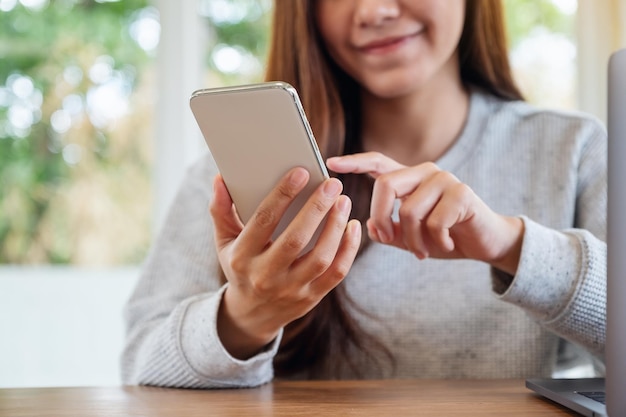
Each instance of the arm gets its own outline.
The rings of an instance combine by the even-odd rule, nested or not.
[[[603,354],[605,339],[606,274],[606,244],[587,231],[580,229],[575,229],[558,232],[540,225],[525,218],[525,231],[523,248],[517,273],[514,278],[494,269],[493,274],[494,290],[502,300],[515,304],[522,308],[544,326],[560,336],[584,346],[591,352],[597,354]]]
[[[573,228],[559,231],[542,226],[524,217],[525,230],[519,267],[514,277],[493,269],[493,289],[502,300],[515,304],[523,308],[540,323],[560,336],[586,347],[590,352],[601,355],[604,349],[605,336],[606,284],[606,204],[607,200],[606,161],[606,135],[600,128],[591,132],[579,158],[576,203],[576,214]]]
[[[122,357],[122,374],[124,383],[198,388],[259,385],[272,379],[272,362],[280,337],[264,351],[246,360],[237,360],[224,349],[217,335],[216,326],[217,312],[224,289],[219,282],[218,263],[213,240],[213,228],[208,211],[212,179],[216,171],[208,156],[190,169],[169,212],[167,220],[147,259],[137,286],[126,307],[127,341]]]
[[[373,240],[411,251],[418,257],[463,258],[483,261],[492,265],[494,290],[503,300],[521,307],[547,328],[568,339],[577,342],[596,354],[603,350],[605,337],[605,317],[606,245],[604,241],[606,214],[606,134],[597,123],[584,123],[577,131],[568,121],[563,132],[565,139],[576,135],[576,142],[570,141],[571,154],[564,154],[561,161],[565,178],[550,178],[552,184],[571,184],[576,198],[542,202],[561,216],[565,212],[576,212],[567,230],[544,227],[526,217],[507,217],[493,212],[466,186],[449,173],[443,172],[431,163],[405,167],[380,154],[368,153],[332,158],[327,161],[329,168],[334,171],[367,173],[376,179],[372,198],[371,217],[367,223],[369,235]],[[398,221],[392,219],[393,203],[399,199]],[[534,137],[543,137],[547,132],[532,132]],[[556,153],[563,142],[553,144]],[[538,192],[532,196],[552,195]],[[536,152],[543,152],[540,146]]]
[[[194,388],[255,386],[272,379],[272,360],[277,351],[283,327],[308,312],[331,290],[343,280],[355,257],[360,239],[359,221],[349,221],[350,200],[341,194],[341,182],[330,178],[319,186],[287,227],[275,240],[270,239],[274,230],[287,209],[307,183],[309,174],[302,168],[293,169],[283,177],[258,207],[251,220],[244,226],[239,219],[221,176],[209,174],[207,161],[190,172],[175,201],[165,226],[147,262],[144,273],[127,307],[128,341],[123,357],[124,382]],[[318,239],[308,252],[302,253],[323,220]],[[218,272],[220,264],[228,283],[221,287]],[[214,191],[206,189],[214,176]],[[213,222],[209,221],[209,207]]]

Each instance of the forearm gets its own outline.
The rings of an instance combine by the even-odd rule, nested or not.
[[[157,322],[150,322],[137,325],[133,331],[123,355],[122,362],[125,383],[190,388],[211,388],[256,386],[272,380],[273,375],[272,360],[278,347],[279,337],[264,351],[249,359],[244,361],[233,358],[223,347],[217,335],[216,323],[217,311],[223,290],[217,293],[204,294],[187,299],[177,306],[168,317]]]
[[[603,352],[605,340],[606,244],[583,230],[564,232],[555,231],[526,220],[527,229],[525,233],[521,259],[516,276],[512,278],[494,270],[494,289],[502,300],[515,304],[522,308],[543,325],[561,336],[584,346],[593,353],[599,354]]]

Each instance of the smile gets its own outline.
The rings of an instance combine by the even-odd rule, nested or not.
[[[395,51],[403,46],[411,40],[418,36],[421,32],[421,31],[412,34],[398,37],[392,37],[379,40],[372,42],[358,48],[362,53],[374,55],[380,55],[389,53]]]

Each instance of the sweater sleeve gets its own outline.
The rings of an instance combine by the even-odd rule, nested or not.
[[[597,127],[586,134],[587,140],[581,147],[577,168],[576,216],[571,229],[557,230],[543,226],[522,215],[525,227],[521,257],[515,277],[507,276],[500,271],[493,270],[493,288],[501,299],[519,306],[547,328],[562,337],[583,346],[595,355],[602,356],[604,351],[606,316],[606,219],[607,197],[606,158],[606,135],[602,128]]]
[[[280,342],[280,336],[262,352],[247,360],[234,359],[222,345],[217,333],[217,314],[226,285],[221,285],[219,279],[219,265],[213,239],[213,229],[208,208],[215,168],[211,158],[208,156],[190,168],[169,211],[167,219],[147,259],[136,287],[126,306],[125,313],[127,338],[121,361],[123,383],[193,388],[247,387],[260,385],[271,380],[273,376],[272,362]]]
[[[584,346],[591,352],[598,355],[603,353],[605,341],[606,269],[606,244],[584,230],[569,230],[558,232],[540,225],[524,217],[525,228],[524,241],[521,258],[517,273],[510,285],[506,285],[506,279],[501,272],[494,270],[494,289],[501,299],[519,306],[524,309],[542,325],[564,338]]]

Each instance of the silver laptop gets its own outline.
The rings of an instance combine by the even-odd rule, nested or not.
[[[609,61],[608,84],[608,196],[607,241],[608,260],[607,267],[607,337],[605,353],[606,378],[578,379],[530,379],[526,381],[526,386],[540,394],[585,416],[626,417],[626,411],[626,48],[614,53]]]

